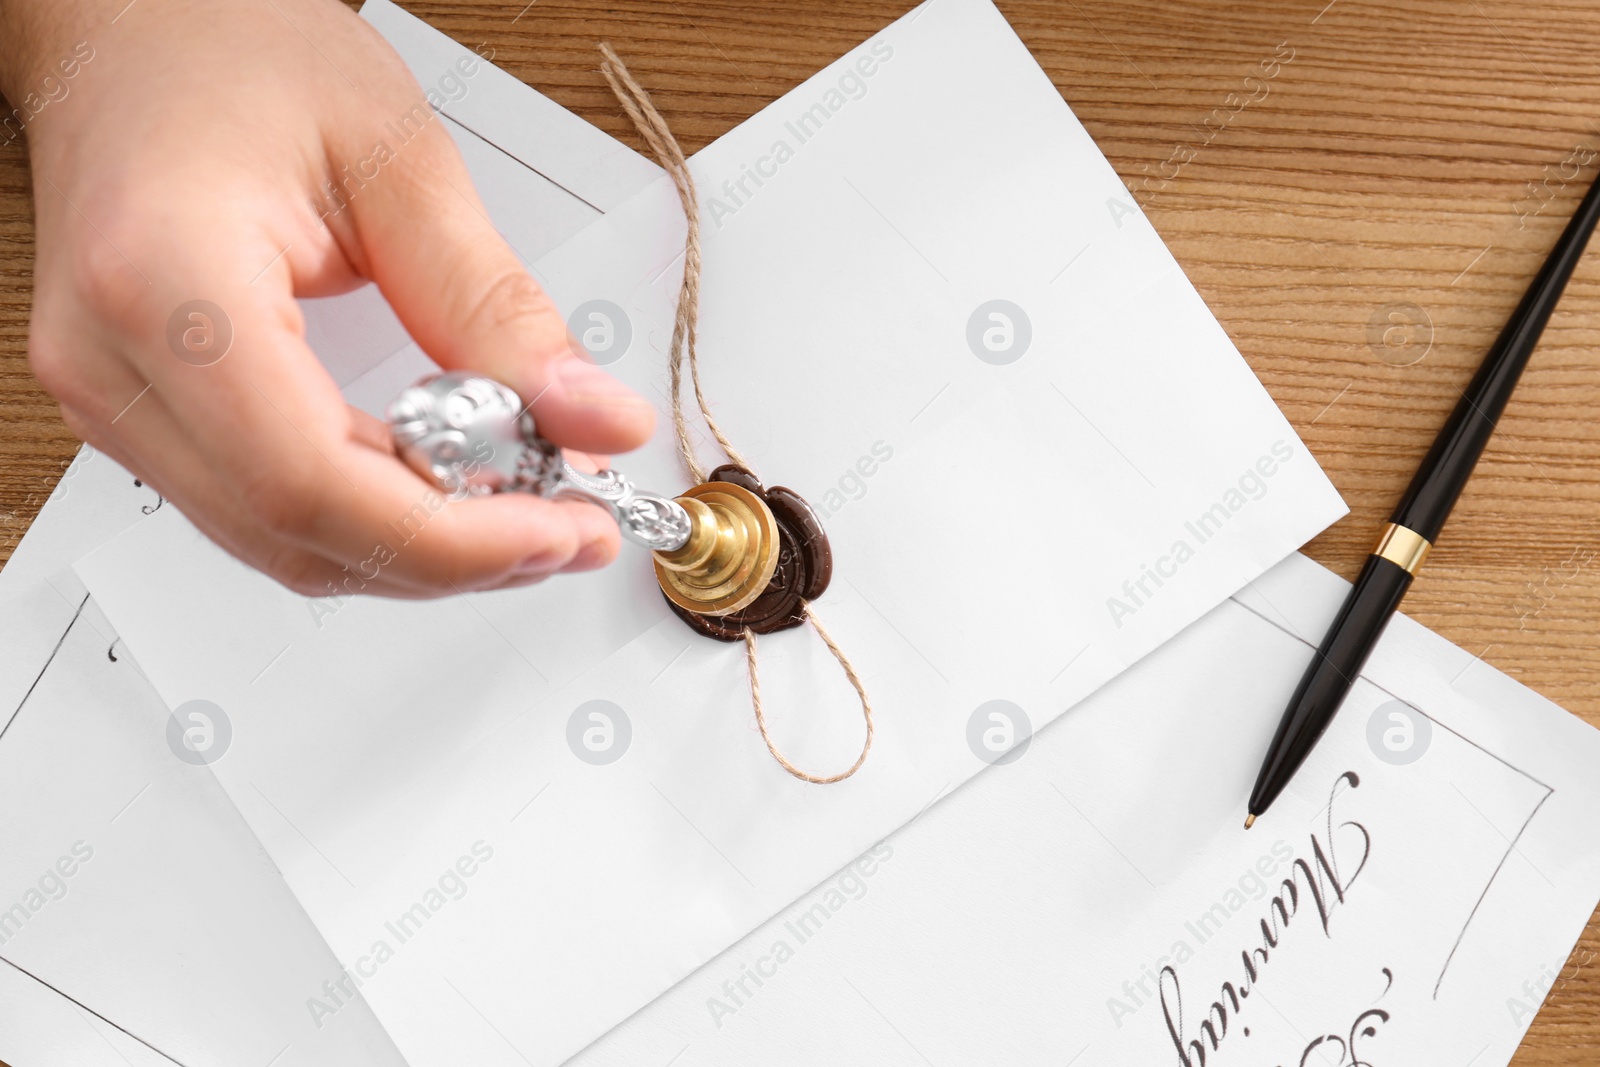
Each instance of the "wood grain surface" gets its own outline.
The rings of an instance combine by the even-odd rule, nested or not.
[[[1213,311],[1348,501],[1353,514],[1308,546],[1310,556],[1350,578],[1471,372],[1526,286],[1600,161],[1600,7],[1591,0],[1138,0],[999,0],[1002,10],[1130,187]],[[1580,266],[1483,460],[1405,607],[1414,618],[1596,725],[1600,719],[1600,254]],[[722,134],[903,12],[907,1],[838,3],[833,0],[535,0],[402,1],[406,8],[469,46],[488,44],[500,66],[643,151],[596,69],[595,41],[617,46],[691,151]],[[25,351],[33,251],[27,153],[17,144],[0,152],[0,560],[43,502],[76,444],[27,370]],[[1593,918],[1513,1062],[1568,1067],[1600,1061],[1600,931]]]

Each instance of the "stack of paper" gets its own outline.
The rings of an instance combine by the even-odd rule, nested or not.
[[[856,779],[826,790],[794,782],[770,761],[753,730],[740,649],[695,637],[664,609],[643,558],[534,589],[422,605],[350,600],[331,614],[240,567],[162,507],[78,563],[92,601],[52,564],[32,595],[61,642],[0,743],[0,759],[91,732],[91,707],[144,707],[131,732],[187,795],[159,810],[205,811],[206,843],[243,841],[225,877],[180,842],[130,859],[146,797],[138,782],[100,775],[134,800],[119,812],[85,804],[60,837],[96,848],[61,901],[36,910],[0,954],[179,1061],[559,1063],[645,1008],[582,1055],[597,1062],[972,1062],[996,1057],[1108,1064],[1166,1058],[1298,1062],[1303,1048],[1398,1063],[1438,1049],[1504,1063],[1538,1004],[1495,1024],[1521,982],[1560,964],[1600,892],[1593,843],[1595,732],[1401,619],[1295,787],[1250,835],[1237,828],[1259,748],[1341,593],[1341,582],[1291,553],[1344,508],[1063,102],[994,9],[981,0],[942,0],[919,8],[693,158],[706,234],[702,364],[719,419],[768,480],[793,486],[825,511],[838,571],[818,610],[864,672],[880,718],[874,754]],[[492,216],[564,307],[620,311],[634,340],[609,369],[660,397],[684,223],[669,184],[652,168],[487,66],[464,99],[445,104]],[[170,1010],[184,967],[136,990],[93,968],[74,927],[126,942],[128,884],[157,893],[197,867],[212,886],[253,879],[271,926],[321,936],[291,962],[229,989],[244,1028],[207,1027]],[[842,766],[860,745],[853,695],[816,641],[799,630],[763,642],[764,684],[777,737],[803,766]],[[374,409],[429,365],[370,291],[316,307],[312,336],[356,402]],[[365,10],[428,83],[469,53],[375,0]],[[207,767],[172,759],[163,711],[207,701],[230,741]],[[682,484],[665,432],[624,468],[656,489]],[[1379,741],[1396,714],[1428,740],[1409,764]],[[251,920],[222,903],[199,941],[225,942]],[[598,707],[610,740],[604,760],[576,740]],[[1007,539],[974,569],[971,545],[998,523]],[[26,862],[48,868],[55,845],[32,832]],[[164,928],[151,932],[150,958],[175,959]]]

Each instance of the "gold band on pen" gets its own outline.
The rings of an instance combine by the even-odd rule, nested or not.
[[[1372,554],[1389,560],[1415,576],[1431,549],[1431,543],[1413,530],[1390,522],[1385,528]]]

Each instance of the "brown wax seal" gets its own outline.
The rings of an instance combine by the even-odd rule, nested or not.
[[[760,497],[771,511],[779,531],[779,557],[776,569],[766,589],[748,607],[724,616],[699,615],[667,600],[673,611],[694,630],[709,637],[730,642],[741,640],[745,628],[764,635],[804,624],[804,602],[819,598],[830,584],[832,569],[831,547],[824,529],[810,505],[797,493],[779,485],[767,490],[755,476],[738,465],[729,464],[713,469],[707,481],[732,483]]]

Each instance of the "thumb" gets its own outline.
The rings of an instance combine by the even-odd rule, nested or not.
[[[453,142],[435,118],[395,152],[376,176],[350,198],[351,220],[366,268],[414,339],[445,369],[478,371],[505,383],[528,403],[541,434],[560,445],[588,452],[613,453],[634,449],[650,439],[655,411],[644,399],[590,361],[572,337],[562,315],[491,224]]]

